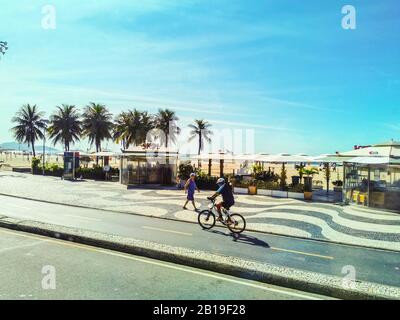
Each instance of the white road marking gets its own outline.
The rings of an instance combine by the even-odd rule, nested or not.
[[[252,283],[245,282],[245,281],[226,278],[228,276],[220,276],[202,271],[198,271],[189,269],[190,268],[176,266],[168,263],[160,262],[153,260],[133,256],[114,252],[85,245],[65,242],[58,240],[47,239],[43,237],[39,236],[35,236],[22,234],[17,232],[10,231],[0,230],[0,232],[6,233],[18,236],[36,239],[65,246],[68,246],[84,250],[92,251],[105,254],[119,257],[148,264],[156,265],[162,267],[177,270],[202,276],[216,279],[241,285],[258,289],[287,295],[295,297],[307,299],[312,300],[323,300],[314,296],[292,292],[286,291],[282,289],[271,288],[264,285],[259,285]]]
[[[273,250],[287,252],[297,254],[310,256],[317,257],[325,259],[332,260],[335,258],[331,256],[329,256],[321,255],[317,254],[300,251],[285,249],[275,247],[271,247],[269,248]]]
[[[153,227],[146,226],[142,226],[143,229],[147,229],[152,230],[164,232],[177,234],[189,236],[193,236],[192,235],[191,233],[187,233],[173,230],[164,229]]]
[[[62,216],[75,218],[88,220],[93,221],[103,221],[100,219],[94,218],[81,216],[77,215],[65,214]]]

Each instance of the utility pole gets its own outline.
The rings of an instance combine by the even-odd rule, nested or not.
[[[43,145],[43,164],[42,168],[43,172],[43,176],[45,176],[45,138],[46,140],[45,136],[45,132],[44,130]]]
[[[45,124],[45,126],[43,130],[43,160],[42,171],[44,177],[45,175],[45,152],[46,146],[45,148],[46,142],[46,133],[48,120],[44,120]]]

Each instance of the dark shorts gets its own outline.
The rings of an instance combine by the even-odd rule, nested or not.
[[[224,202],[219,203],[217,206],[225,208],[227,210],[228,210],[235,204],[233,203],[229,203],[222,201]]]

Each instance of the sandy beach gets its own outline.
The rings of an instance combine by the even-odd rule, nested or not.
[[[22,154],[17,153],[13,154],[2,152],[0,152],[0,164],[2,168],[0,170],[12,170],[13,167],[18,168],[27,168],[31,167],[32,155]],[[46,155],[45,160],[47,164],[56,164],[63,167],[63,157],[52,154]],[[110,165],[113,167],[119,167],[119,160],[116,158],[112,158],[110,161]],[[94,160],[87,165],[90,167],[96,164]],[[37,154],[37,158],[41,158],[41,154]],[[101,165],[101,160],[100,163]]]

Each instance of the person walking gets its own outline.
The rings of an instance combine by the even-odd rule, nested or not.
[[[198,211],[195,204],[194,197],[195,190],[197,190],[199,193],[200,191],[197,186],[195,181],[196,175],[195,173],[191,173],[190,176],[190,177],[187,181],[184,188],[185,189],[185,193],[187,193],[187,199],[183,207],[184,210],[187,210],[187,204],[191,201],[195,211]]]

